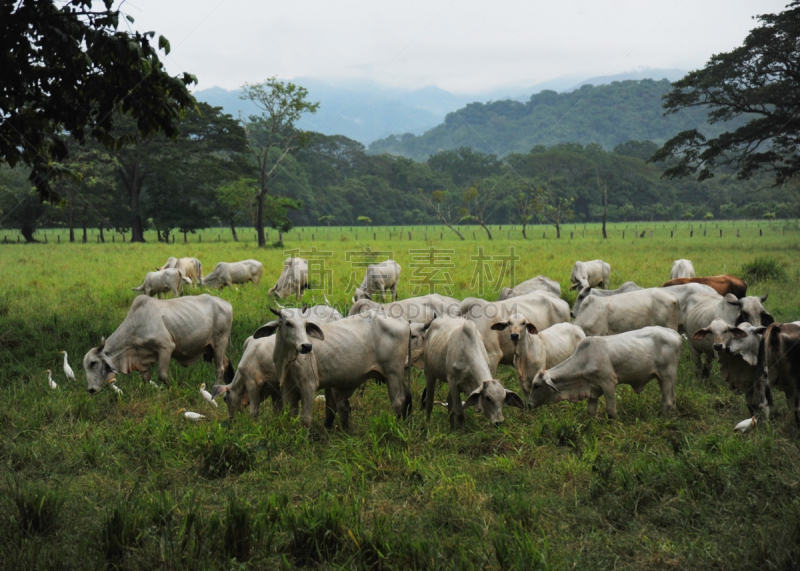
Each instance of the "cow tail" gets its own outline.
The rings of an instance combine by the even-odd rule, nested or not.
[[[230,359],[226,357],[227,364],[225,370],[223,379],[226,385],[231,383],[234,380],[235,372]]]
[[[411,371],[412,361],[411,350],[412,342],[411,323],[409,320],[409,332],[407,352],[407,358],[408,366],[406,375],[407,381],[407,389],[410,394],[411,390]]]

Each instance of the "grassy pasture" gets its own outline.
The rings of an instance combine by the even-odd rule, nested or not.
[[[449,433],[445,410],[436,408],[429,422],[419,413],[420,373],[413,383],[415,411],[407,422],[393,419],[384,387],[372,383],[354,399],[350,433],[324,430],[319,404],[310,431],[266,406],[257,422],[242,414],[229,424],[224,404],[212,411],[199,397],[198,385],[213,382],[212,366],[202,363],[186,370],[172,363],[170,388],[144,387],[137,375],[119,376],[120,398],[109,390],[89,398],[80,364],[84,353],[123,321],[145,272],[163,264],[168,256],[197,256],[208,274],[216,262],[255,258],[265,263],[262,284],[219,293],[234,306],[232,357],[237,364],[244,339],[268,319],[266,291],[277,278],[285,255],[281,249],[257,250],[250,229],[234,244],[228,231],[210,231],[168,244],[109,243],[67,244],[48,235],[48,244],[0,246],[0,386],[5,404],[0,413],[0,569],[177,568],[545,569],[796,568],[800,561],[800,435],[780,394],[771,421],[742,437],[731,428],[748,414],[743,398],[724,387],[717,370],[708,382],[695,382],[687,350],[680,365],[677,414],[663,418],[657,382],[638,395],[621,386],[618,420],[589,419],[585,402],[527,411],[507,410],[505,425],[497,430],[470,411],[464,433]],[[696,223],[613,224],[609,240],[602,240],[597,225],[567,225],[559,242],[552,228],[532,227],[525,242],[514,227],[492,228],[496,239],[488,243],[479,227],[467,229],[465,242],[435,227],[404,227],[402,241],[391,228],[305,229],[287,234],[284,247],[332,253],[325,261],[333,280],[329,301],[343,306],[349,297],[342,292],[353,270],[360,281],[364,271],[345,262],[346,251],[391,251],[404,270],[401,297],[412,296],[413,249],[446,248],[454,298],[477,295],[471,283],[480,246],[486,256],[505,256],[515,247],[517,282],[540,273],[560,281],[565,291],[573,261],[600,258],[612,264],[612,287],[629,280],[651,287],[666,281],[674,258],[690,258],[699,274],[739,273],[743,264],[766,255],[784,264],[785,281],[750,283],[750,294],[771,294],[765,305],[779,322],[800,319],[800,233],[795,227],[762,222],[708,223]],[[59,350],[67,350],[78,379],[74,385],[63,378]],[[208,415],[208,421],[192,426],[174,412],[183,407]],[[494,260],[483,296],[492,300],[501,262]],[[500,377],[511,389],[519,388],[510,368],[501,368]],[[52,369],[60,390],[47,389],[45,368]]]

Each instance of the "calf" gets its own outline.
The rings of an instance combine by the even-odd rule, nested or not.
[[[534,376],[542,369],[548,369],[557,365],[564,361],[572,355],[580,341],[587,337],[581,328],[568,323],[559,323],[543,331],[539,332],[535,325],[520,314],[514,314],[506,321],[497,323],[492,326],[493,331],[506,331],[515,347],[513,364],[518,373],[523,394],[529,394]]]
[[[735,276],[727,275],[723,275],[706,277],[679,278],[671,279],[664,283],[662,287],[666,287],[690,283],[697,283],[707,285],[713,288],[719,295],[723,296],[731,294],[740,299],[746,296],[747,288],[747,283]]]
[[[599,396],[605,397],[606,413],[609,418],[616,418],[616,385],[629,384],[637,394],[643,391],[647,383],[654,378],[659,380],[662,396],[662,406],[665,413],[675,408],[675,385],[681,348],[681,336],[673,330],[656,326],[605,337],[588,337],[580,342],[574,354],[564,362],[549,370],[542,370],[534,377],[528,403],[534,407],[566,400],[576,402],[588,398],[588,412],[592,417],[596,414]]]
[[[449,389],[448,406],[451,429],[463,428],[465,407],[475,406],[477,412],[482,412],[495,426],[503,422],[502,408],[504,404],[524,409],[524,404],[520,396],[504,388],[501,382],[492,377],[487,364],[488,357],[481,338],[474,323],[461,319],[444,318],[435,319],[423,329],[424,349],[422,363],[426,379],[426,387],[422,397],[427,417],[431,414],[437,380],[447,382]],[[468,395],[462,406],[461,393]]]
[[[326,389],[326,428],[332,426],[337,410],[344,429],[349,426],[349,404],[347,400],[358,387],[369,379],[377,379],[386,382],[392,407],[398,416],[406,417],[411,411],[411,395],[409,386],[403,381],[403,373],[411,346],[409,323],[372,312],[326,324],[318,325],[304,317],[290,312],[271,310],[279,318],[258,329],[254,334],[255,339],[276,335],[273,358],[283,396],[295,409],[299,400],[302,405],[300,421],[305,427],[310,427],[315,392],[320,389]],[[337,389],[343,397],[339,399],[327,389]],[[312,344],[310,337],[317,340]]]
[[[793,409],[796,423],[800,428],[800,322],[792,323],[772,323],[765,331],[759,347],[756,375],[756,388],[762,401],[771,406],[772,401],[771,388],[776,388],[785,392],[789,407]]]
[[[182,275],[180,271],[176,269],[165,269],[147,273],[144,282],[138,288],[130,288],[134,291],[143,293],[150,297],[155,295],[160,299],[162,293],[172,292],[175,297],[179,297],[184,283],[192,284],[190,280]]]
[[[696,274],[691,261],[687,259],[680,259],[675,261],[674,262],[670,274],[670,280],[678,278],[695,278]]]
[[[588,286],[581,289],[577,296],[570,315],[575,318],[578,313],[583,300],[590,295],[594,296],[605,297],[625,293],[631,291],[637,291],[643,289],[634,282],[631,281],[623,283],[617,290],[606,290],[593,288]]]
[[[594,260],[588,262],[576,261],[570,276],[570,281],[572,285],[570,289],[577,289],[587,287],[600,287],[607,288],[610,284],[610,273],[611,269],[609,264],[600,260]]]
[[[620,294],[608,297],[588,296],[583,302],[573,324],[582,328],[587,336],[600,336],[616,334],[639,329],[649,326],[661,326],[677,331],[680,318],[680,308],[677,298],[669,292],[659,288],[650,288]]]
[[[184,276],[190,280],[190,283],[199,283],[203,276],[202,273],[202,264],[198,259],[190,257],[180,258],[170,257],[164,265],[160,269],[162,270],[172,268],[180,270]]]

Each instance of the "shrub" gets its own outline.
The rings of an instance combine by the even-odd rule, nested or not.
[[[236,499],[232,497],[229,502],[226,513],[224,540],[224,550],[226,555],[231,558],[235,558],[239,562],[244,562],[249,560],[252,547],[253,523],[249,507],[239,503]]]
[[[16,522],[21,532],[25,535],[45,535],[54,531],[57,527],[59,517],[64,505],[64,498],[57,488],[49,489],[41,485],[21,485],[16,481],[11,486],[11,495],[18,512]]]
[[[219,426],[215,426],[206,433],[202,431],[187,432],[184,437],[199,459],[199,471],[205,477],[211,479],[223,478],[231,474],[240,474],[251,469],[253,462],[253,455],[249,447],[245,446],[244,438],[237,438],[236,434],[226,430]]]
[[[344,519],[344,511],[340,505],[311,507],[305,506],[289,517],[289,527],[291,531],[291,537],[284,550],[298,567],[315,566],[321,563],[329,563],[352,542],[347,530]]]
[[[758,282],[763,281],[784,281],[787,276],[783,264],[774,258],[770,257],[760,257],[742,266],[741,274],[744,279],[748,281]]]
[[[130,503],[122,506],[117,506],[107,513],[101,529],[100,546],[108,567],[114,568],[120,565],[128,548],[134,546],[138,541],[143,526],[137,513],[131,510]]]

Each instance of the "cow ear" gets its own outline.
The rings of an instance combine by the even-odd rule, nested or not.
[[[533,323],[528,322],[527,324],[526,322],[526,328],[527,332],[531,335],[535,335],[539,333],[536,327]]]
[[[319,340],[324,340],[324,334],[321,329],[317,324],[311,322],[307,322],[305,328],[306,328],[306,332],[309,337],[315,338]]]
[[[747,337],[747,332],[746,332],[741,329],[737,327],[729,329],[729,330],[733,338],[737,339],[741,339]]]
[[[759,298],[762,303],[766,301],[768,297],[769,294],[767,293],[765,294]]]
[[[494,323],[491,327],[492,330],[498,331],[502,331],[506,329],[509,325],[508,321],[504,322],[502,322]]]
[[[506,405],[516,407],[524,410],[525,406],[523,401],[521,397],[516,393],[507,389],[506,388],[506,393],[504,402]]]
[[[768,326],[774,323],[774,319],[767,311],[761,313],[761,322],[766,326]]]
[[[432,319],[426,324],[425,325],[422,330],[423,332],[428,330],[434,320],[435,320],[437,316],[434,312],[434,315]]]
[[[271,307],[268,307],[269,311],[273,313],[275,315],[279,317],[281,317],[281,310],[279,309],[275,309]]]
[[[741,300],[740,300],[734,295],[730,293],[724,296],[724,298],[729,304],[737,306],[741,306]]]
[[[252,338],[258,339],[274,335],[280,323],[279,320],[275,320],[264,325],[255,331]]]
[[[104,364],[104,375],[107,375],[113,373],[118,373],[117,369],[116,368],[106,356],[103,356],[102,360]]]
[[[98,348],[98,352],[102,352],[104,349],[106,338],[103,336],[102,335]]]
[[[767,328],[767,326],[761,326],[754,328],[750,331],[756,335],[763,335]]]
[[[462,404],[462,407],[465,408],[472,407],[478,404],[481,394],[483,390],[483,384],[480,387],[472,392]]]
[[[711,332],[709,329],[699,329],[701,330],[697,330],[692,336],[691,339],[697,341],[698,341],[705,339],[709,334],[710,336]]]

